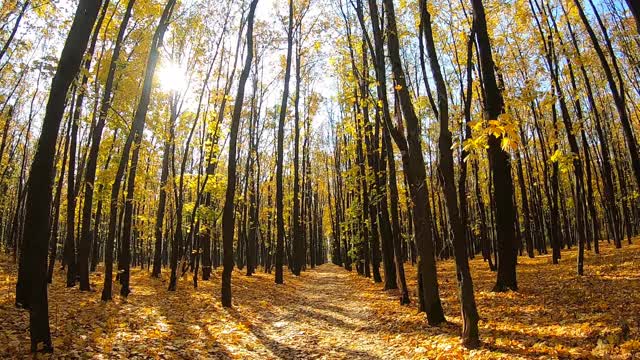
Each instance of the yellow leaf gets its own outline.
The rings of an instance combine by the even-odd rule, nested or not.
[[[501,141],[501,147],[504,151],[508,151],[509,150],[511,141],[510,142],[509,138],[503,137]]]
[[[480,120],[473,120],[468,123],[468,126],[473,130],[478,130],[482,124],[482,121]]]

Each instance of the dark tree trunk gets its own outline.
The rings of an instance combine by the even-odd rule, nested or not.
[[[202,280],[208,280],[210,279],[212,263],[211,254],[211,232],[210,225],[206,224],[206,228],[201,232],[203,238],[202,239],[203,242],[202,245],[203,252],[202,257]],[[206,205],[209,206],[210,204],[210,197],[207,193]]]
[[[18,278],[16,286],[16,306],[30,310],[30,320],[31,352],[39,351],[39,345],[43,343],[43,351],[53,351],[49,326],[47,287],[47,255],[49,224],[53,179],[54,157],[60,123],[63,116],[66,96],[72,82],[78,73],[89,38],[97,17],[101,2],[95,1],[80,0],[60,58],[52,83],[39,139],[30,172],[27,187],[27,194],[24,233],[22,238]]]
[[[170,134],[169,138],[165,140],[164,147],[161,173],[160,184],[160,191],[154,229],[154,235],[155,239],[154,248],[154,255],[153,268],[151,276],[158,278],[160,277],[162,264],[161,262],[163,234],[163,225],[165,213],[167,195],[167,191],[166,187],[169,174],[169,162],[171,151],[171,145],[173,141],[174,125],[174,119],[170,119]]]
[[[77,241],[78,245],[77,266],[76,272],[79,279],[81,292],[90,290],[89,279],[88,275],[89,269],[89,256],[91,227],[90,222],[92,197],[88,201],[89,223],[85,224],[84,213],[86,204],[83,210]],[[83,102],[88,81],[88,75],[90,68],[91,60],[93,56],[100,31],[108,7],[109,1],[105,1],[93,33],[84,66],[85,73],[83,75],[79,93],[73,117],[74,123],[72,129],[72,138],[74,132],[77,133],[77,124],[80,120],[80,116]],[[76,204],[75,195],[79,195],[81,174],[84,169],[84,165],[82,161],[78,169],[78,181],[72,180],[72,173],[70,168],[69,171],[68,192],[73,193],[74,197],[73,201],[68,200],[68,214],[74,214],[67,219],[68,228],[73,228],[73,220],[75,216],[75,208]],[[75,167],[75,141],[73,141],[70,150],[70,158],[69,163],[70,167]],[[69,268],[67,274],[67,285],[70,286],[70,282],[71,269]],[[86,189],[87,192],[93,193],[93,189]],[[71,187],[75,181],[75,185],[73,191]],[[85,236],[85,231],[89,232],[89,236]]]
[[[461,143],[464,144],[464,141],[472,137],[470,125],[471,119],[471,108],[473,92],[473,81],[472,77],[473,59],[474,30],[472,28],[468,37],[466,51],[467,49],[466,80],[466,92],[465,92],[461,73],[459,76],[461,89],[460,95],[464,103],[464,124],[461,123]],[[460,153],[459,161],[460,173],[458,183],[458,193],[460,213],[460,220],[464,227],[467,234],[465,238],[468,254],[473,260],[475,252],[474,242],[473,241],[474,237],[469,225],[469,205],[467,195],[467,178],[468,168],[467,159],[468,153],[463,147]]]
[[[164,35],[168,27],[176,2],[176,0],[169,0],[166,5],[155,32],[153,38],[145,69],[143,88],[141,96],[134,116],[133,125],[130,136],[133,143],[133,151],[129,166],[122,232],[122,238],[121,255],[119,258],[120,283],[121,283],[120,295],[126,297],[130,292],[131,241],[133,221],[133,213],[135,190],[135,183],[139,157],[144,128],[148,109],[150,103],[152,82],[159,56],[159,48],[162,43]],[[124,151],[120,166],[125,167],[128,156],[128,151]],[[179,220],[182,214],[178,213]]]
[[[438,289],[437,274],[431,231],[432,222],[431,211],[428,204],[428,194],[426,180],[426,173],[420,136],[419,122],[411,102],[411,98],[400,59],[400,48],[396,23],[394,6],[392,0],[384,0],[388,31],[387,39],[392,68],[400,101],[401,110],[404,116],[407,129],[408,158],[406,170],[413,207],[413,217],[415,240],[421,259],[419,269],[422,286],[422,293],[424,300],[424,308],[430,325],[436,325],[445,321],[444,315]]]
[[[76,149],[77,147],[78,119],[71,115],[71,128],[69,136],[69,153],[67,183],[67,205],[66,228],[66,235],[63,249],[65,262],[67,267],[66,278],[66,287],[74,287],[76,283],[77,268],[76,263],[76,250],[74,234],[75,228],[75,208],[76,204],[75,183]]]
[[[294,93],[294,131],[293,154],[293,189],[292,230],[292,273],[295,275],[300,275],[302,267],[304,266],[306,258],[304,248],[304,235],[305,229],[301,214],[300,191],[299,159],[300,127],[299,103],[301,79],[301,67],[300,40],[296,36],[295,45],[295,58],[296,62],[295,69],[295,77],[296,83]],[[296,30],[299,30],[299,24],[296,25]]]
[[[97,208],[94,223],[93,230],[91,235],[93,243],[92,248],[92,255],[90,271],[93,272],[96,270],[97,265],[99,256],[100,234],[100,226],[102,217],[103,203],[102,199],[100,199],[95,207]],[[112,158],[116,138],[118,133],[117,129],[113,133],[113,138],[109,154],[104,165],[103,170],[109,169],[108,168]],[[104,189],[104,184],[100,184],[98,190],[99,194]]]
[[[634,17],[635,18],[636,26],[638,34],[640,34],[640,3],[636,0],[626,0],[626,2]]]
[[[490,167],[493,180],[494,194],[496,206],[496,219],[497,243],[499,258],[497,280],[493,291],[517,290],[516,268],[517,246],[515,239],[514,223],[513,186],[509,154],[500,147],[501,138],[489,135],[489,153]],[[485,16],[485,12],[482,0],[472,0],[474,20],[474,26],[478,48],[478,56],[481,70],[484,93],[484,109],[487,120],[496,120],[504,111],[504,104],[501,92],[497,85],[492,52]]]
[[[463,322],[462,341],[467,348],[477,348],[480,344],[479,338],[478,323],[479,318],[476,306],[471,275],[468,260],[465,241],[464,225],[460,221],[455,180],[453,152],[452,147],[453,143],[451,133],[449,129],[449,114],[446,84],[439,64],[431,27],[431,16],[427,8],[426,0],[422,0],[420,4],[421,14],[421,25],[422,33],[418,36],[424,36],[426,43],[426,48],[432,73],[436,86],[439,127],[439,170],[442,180],[445,196],[447,213],[451,230],[453,234],[453,243]]]
[[[530,229],[530,213],[528,200],[527,191],[525,184],[524,174],[522,165],[522,161],[520,157],[519,153],[516,153],[517,162],[518,180],[520,191],[522,205],[523,211],[523,219],[526,247],[527,254],[530,258],[534,258],[532,235],[532,231]]]
[[[284,246],[285,235],[284,218],[284,206],[283,199],[284,195],[283,188],[283,167],[284,145],[284,125],[286,117],[286,111],[289,94],[289,83],[291,72],[291,63],[293,40],[293,0],[289,0],[289,14],[287,40],[287,48],[286,65],[284,79],[284,84],[279,116],[277,136],[277,153],[276,176],[276,243],[275,266],[275,283],[280,284],[284,283],[283,274]]]
[[[247,19],[248,23],[247,27],[246,42],[247,53],[243,69],[240,78],[231,121],[231,125],[229,139],[229,151],[227,181],[227,186],[222,218],[223,240],[223,267],[221,291],[221,300],[223,307],[232,307],[231,279],[232,271],[234,266],[233,253],[233,245],[235,218],[234,213],[234,202],[236,183],[236,152],[237,138],[246,82],[250,72],[253,56],[253,37],[254,15],[258,0],[252,0]]]
[[[377,206],[371,208],[372,215],[378,217],[382,250],[382,257],[384,269],[384,276],[385,290],[398,288],[397,280],[398,276],[394,262],[394,246],[393,232],[391,224],[387,198],[386,150],[383,144],[380,149],[379,146],[382,113],[376,109],[376,128],[372,143],[374,144],[372,149],[369,153],[369,157],[374,159],[372,160],[375,177],[375,190],[378,195],[379,199]]]
[[[384,130],[384,146],[386,154],[389,171],[388,175],[389,179],[389,194],[392,230],[393,234],[393,238],[394,256],[397,274],[400,281],[401,291],[401,295],[400,302],[402,305],[410,303],[404,267],[404,259],[402,249],[402,233],[398,214],[399,202],[395,164],[395,160],[393,154],[393,150],[388,129]]]
[[[30,4],[30,0],[25,0],[15,21],[14,25],[10,34],[5,43],[0,51],[0,60],[3,58],[15,36],[20,24],[23,17],[27,9]]]
[[[375,180],[370,186],[366,171],[363,171],[363,194],[366,194],[366,200],[363,204],[363,210],[368,217],[370,225],[369,230],[370,241],[368,244],[370,251],[372,270],[374,282],[382,282],[379,268],[381,259],[380,248],[379,231],[377,219],[377,211],[372,191],[367,191],[367,189],[375,190]],[[365,165],[366,160],[370,172],[376,173],[375,164],[372,141],[372,133],[371,124],[369,120],[369,108],[367,104],[369,100],[368,75],[361,79],[360,89],[362,98],[362,110],[363,118],[361,139],[363,139],[366,147],[366,153],[363,154],[362,164]],[[369,74],[368,63],[368,55],[367,48],[363,40],[362,49],[362,54],[363,74]],[[358,0],[358,7],[361,7],[360,0]]]
[[[579,250],[577,260],[577,271],[580,276],[583,272],[584,246],[586,239],[585,227],[586,229],[585,216],[584,176],[583,174],[582,163],[579,157],[580,152],[567,105],[562,88],[559,81],[559,63],[555,51],[552,34],[548,33],[548,43],[545,43],[544,47],[548,68],[553,85],[558,95],[558,101],[561,111],[561,115],[568,139],[571,152],[575,155],[573,163],[575,179],[576,179],[576,199],[575,204],[578,235],[579,241],[578,240]],[[540,24],[534,8],[530,1],[531,9],[543,42],[545,39],[545,34]],[[542,14],[545,10],[537,6]],[[555,21],[551,15],[552,22],[555,27]],[[538,4],[537,0],[534,2]]]
[[[57,255],[59,224],[61,194],[63,185],[68,152],[68,140],[71,122],[69,121],[68,123],[63,150],[63,157],[55,195],[53,203],[54,211],[52,219],[52,223],[50,226],[50,232],[49,236],[50,240],[50,253],[47,276],[47,281],[50,285],[52,282],[54,268]]]

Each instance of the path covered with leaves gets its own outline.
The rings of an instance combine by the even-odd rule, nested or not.
[[[50,312],[55,351],[53,357],[92,358],[340,359],[507,358],[611,358],[628,359],[640,356],[640,246],[632,245],[619,250],[604,244],[600,257],[588,253],[585,277],[577,277],[574,270],[575,251],[564,251],[561,265],[552,265],[549,255],[531,259],[520,257],[518,271],[520,292],[491,293],[494,275],[479,258],[471,261],[475,282],[483,347],[470,352],[460,347],[458,335],[460,323],[453,261],[439,262],[439,270],[442,298],[449,323],[439,327],[427,327],[423,314],[417,312],[414,290],[411,306],[400,306],[397,291],[382,291],[380,285],[330,264],[305,272],[299,278],[286,274],[285,285],[274,285],[273,275],[260,273],[250,278],[236,269],[233,280],[234,308],[222,309],[219,299],[220,272],[216,271],[210,281],[200,281],[198,290],[192,288],[190,276],[181,280],[177,293],[166,292],[167,279],[152,279],[146,270],[136,270],[132,278],[133,293],[125,300],[117,297],[113,302],[102,303],[99,298],[102,279],[99,273],[92,276],[92,285],[99,291],[86,293],[64,287],[63,274],[58,272],[50,289]],[[15,265],[3,256],[0,263],[0,358],[29,357],[28,314],[14,307]],[[407,267],[411,289],[415,288],[414,269]]]

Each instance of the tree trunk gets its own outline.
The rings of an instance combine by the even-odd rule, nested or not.
[[[624,90],[621,83],[620,89],[614,80],[611,68],[599,43],[599,41],[588,20],[579,0],[574,0],[577,9],[580,17],[589,35],[592,44],[595,50],[605,74],[622,126],[631,160],[631,165],[636,181],[636,190],[640,185],[640,154],[626,107],[624,99]],[[614,64],[615,66],[615,54],[612,53]]]
[[[640,34],[640,4],[638,1],[634,0],[626,0],[626,2],[633,15],[635,19],[637,32]]]
[[[151,276],[154,277],[159,278],[161,273],[162,261],[161,257],[162,253],[163,227],[167,195],[167,184],[169,172],[169,162],[174,133],[174,120],[175,119],[170,119],[170,134],[169,138],[165,140],[164,145],[160,182],[160,190],[154,230],[155,243],[154,246],[154,255],[153,268]],[[170,116],[173,118],[173,114]]]
[[[283,199],[284,195],[283,188],[283,167],[284,145],[284,125],[286,117],[286,111],[289,94],[289,83],[291,72],[291,63],[293,40],[293,0],[289,0],[289,14],[287,40],[287,52],[283,91],[281,102],[277,135],[277,153],[276,176],[276,236],[275,283],[280,284],[284,283],[283,274],[284,246],[285,235],[284,218],[284,206]]]
[[[301,62],[300,45],[298,36],[295,41],[295,58],[296,62],[295,69],[295,77],[296,83],[294,93],[294,131],[293,154],[293,192],[292,225],[293,229],[292,248],[292,273],[299,276],[302,268],[305,262],[304,241],[304,234],[305,229],[301,215],[300,192],[299,160],[300,126],[299,101],[300,94],[301,72]],[[300,24],[296,28],[299,33]]]
[[[25,0],[15,21],[14,25],[10,34],[5,43],[0,51],[0,60],[3,58],[10,45],[13,40],[18,29],[22,19],[27,9],[30,4],[30,0]]]
[[[68,123],[65,139],[63,150],[63,156],[60,173],[56,187],[56,191],[53,202],[54,212],[52,219],[53,222],[50,226],[50,232],[49,236],[50,240],[50,252],[47,276],[47,283],[51,284],[52,282],[54,268],[57,255],[59,225],[60,205],[61,197],[68,152],[68,142],[70,127],[70,120]]]
[[[514,223],[513,186],[509,154],[500,147],[501,138],[489,135],[489,158],[494,190],[494,195],[496,206],[496,219],[497,243],[499,258],[497,280],[493,291],[517,290],[516,268],[517,246],[515,239]],[[504,104],[501,92],[497,84],[492,53],[485,16],[485,12],[482,0],[472,0],[474,23],[478,48],[478,56],[481,70],[484,93],[484,109],[487,120],[497,120],[499,115],[504,113]]]
[[[246,82],[250,72],[253,56],[253,37],[254,15],[258,0],[252,0],[247,19],[248,23],[247,27],[246,42],[247,53],[244,66],[240,78],[231,121],[231,125],[229,139],[229,150],[227,180],[227,185],[222,218],[223,240],[223,267],[221,291],[221,300],[223,307],[232,307],[231,279],[232,271],[234,266],[233,253],[233,245],[235,218],[234,213],[234,203],[236,183],[236,152],[237,138]]]
[[[47,288],[47,254],[50,210],[52,193],[54,157],[59,127],[63,116],[67,92],[80,67],[100,6],[100,1],[80,0],[54,75],[42,125],[41,132],[29,176],[30,181],[27,186],[27,195],[24,232],[22,240],[18,276],[16,287],[16,305],[30,311],[31,352],[39,351],[39,345],[43,344],[42,351],[53,352],[49,326]]]
[[[437,274],[431,231],[432,222],[431,211],[428,205],[428,196],[425,167],[420,136],[419,122],[412,104],[400,58],[400,48],[396,23],[394,6],[392,0],[384,0],[385,10],[388,20],[388,28],[387,39],[392,68],[400,101],[401,110],[404,116],[407,129],[408,162],[406,170],[413,207],[413,216],[415,240],[421,258],[419,270],[420,270],[424,301],[424,308],[430,325],[436,325],[445,321],[444,315],[438,289]]]
[[[431,16],[427,8],[426,0],[421,0],[420,4],[421,12],[421,31],[426,41],[426,48],[432,73],[436,86],[439,123],[439,169],[445,194],[446,206],[449,223],[453,236],[453,243],[459,292],[463,322],[462,341],[467,348],[476,348],[480,345],[478,329],[478,322],[479,318],[474,297],[473,286],[468,260],[465,241],[464,226],[460,220],[458,208],[454,169],[452,134],[448,128],[449,122],[449,113],[446,84],[442,74],[435,47],[431,26]]]

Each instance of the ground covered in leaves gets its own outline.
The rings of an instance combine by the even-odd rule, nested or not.
[[[198,358],[231,359],[401,359],[514,358],[640,358],[640,246],[634,245],[620,249],[604,244],[600,256],[587,253],[585,276],[575,276],[575,251],[563,251],[561,265],[552,265],[550,256],[520,257],[518,269],[520,292],[491,293],[495,275],[481,259],[471,260],[479,312],[482,348],[470,351],[461,348],[458,335],[461,326],[453,261],[439,262],[439,277],[444,307],[449,323],[435,328],[426,325],[424,314],[417,313],[414,289],[410,306],[399,306],[398,292],[381,290],[382,286],[333,265],[325,265],[305,272],[298,278],[286,273],[284,285],[274,285],[273,275],[260,273],[248,278],[238,269],[233,274],[233,309],[222,309],[219,297],[220,271],[215,271],[210,281],[200,281],[198,289],[193,289],[190,278],[182,278],[175,293],[166,291],[167,279],[151,279],[146,269],[134,271],[131,282],[133,291],[128,299],[117,298],[109,303],[100,302],[101,274],[94,274],[91,280],[96,292],[80,292],[77,288],[65,289],[62,272],[58,272],[50,289],[50,314],[55,353],[41,357],[68,358]],[[6,257],[0,257],[0,358],[29,358],[28,313],[14,308],[15,264]],[[408,266],[410,287],[415,288],[415,270]]]

